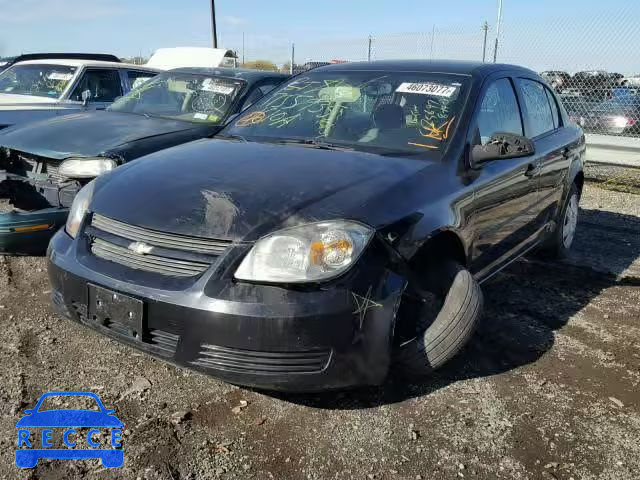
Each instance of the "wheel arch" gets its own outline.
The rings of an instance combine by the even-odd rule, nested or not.
[[[579,196],[583,195],[582,194],[585,179],[583,170],[578,170],[574,175],[571,184],[576,184],[576,187],[578,191]]]
[[[464,267],[467,267],[468,260],[467,249],[465,243],[457,232],[451,228],[447,227],[443,227],[434,231],[433,233],[429,235],[415,253],[409,260],[410,267],[415,270],[429,264],[429,260],[433,258],[450,258],[454,260]]]

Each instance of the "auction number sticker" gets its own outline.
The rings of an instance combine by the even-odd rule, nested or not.
[[[73,76],[73,74],[69,73],[57,72],[53,72],[49,74],[47,78],[50,80],[62,81],[66,81],[70,80]]]
[[[210,92],[217,93],[224,95],[230,95],[234,91],[234,87],[226,86],[214,83],[211,79],[205,79],[202,84],[202,90]]]
[[[458,87],[431,83],[416,83],[406,82],[401,84],[396,90],[397,93],[409,93],[445,97],[451,97],[456,91]]]

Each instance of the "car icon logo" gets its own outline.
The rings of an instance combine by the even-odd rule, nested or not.
[[[153,251],[154,247],[145,243],[141,242],[132,242],[128,247],[129,250],[140,255],[145,255],[149,254]]]
[[[20,468],[34,468],[40,459],[82,459],[99,458],[105,468],[120,468],[125,461],[121,443],[121,429],[123,424],[114,414],[114,410],[105,408],[98,396],[92,392],[70,391],[47,392],[41,396],[33,409],[26,409],[25,414],[16,424],[18,431],[18,446],[15,452],[15,464]],[[97,406],[97,410],[64,408],[49,410],[41,409],[43,402],[50,397],[86,397]],[[66,448],[53,448],[54,429],[63,429],[63,433],[58,440],[61,440]],[[95,438],[102,435],[103,430],[110,430],[107,438],[109,449]],[[80,448],[79,444],[85,441],[89,448]],[[78,431],[89,429],[85,436]],[[41,434],[37,434],[36,429],[41,430]]]

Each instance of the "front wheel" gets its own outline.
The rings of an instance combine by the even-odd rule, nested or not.
[[[457,354],[472,336],[482,313],[483,297],[480,287],[469,271],[456,262],[448,260],[428,274],[426,291],[433,293],[431,299],[423,292],[417,301],[406,295],[400,308],[398,321],[402,329],[395,334],[398,336],[395,353],[395,367],[398,373],[414,377],[423,377],[430,374]]]

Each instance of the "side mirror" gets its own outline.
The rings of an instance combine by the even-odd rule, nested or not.
[[[87,104],[92,95],[90,90],[86,89],[88,90],[84,90],[81,94],[82,102],[83,102],[83,106],[87,106]]]
[[[25,409],[24,412],[26,414],[31,414],[35,413],[35,409]]]
[[[502,160],[529,156],[535,154],[535,148],[533,142],[524,136],[508,133],[497,133],[492,135],[489,143],[485,145],[475,145],[471,152],[471,157],[473,165],[477,165],[492,160]]]

